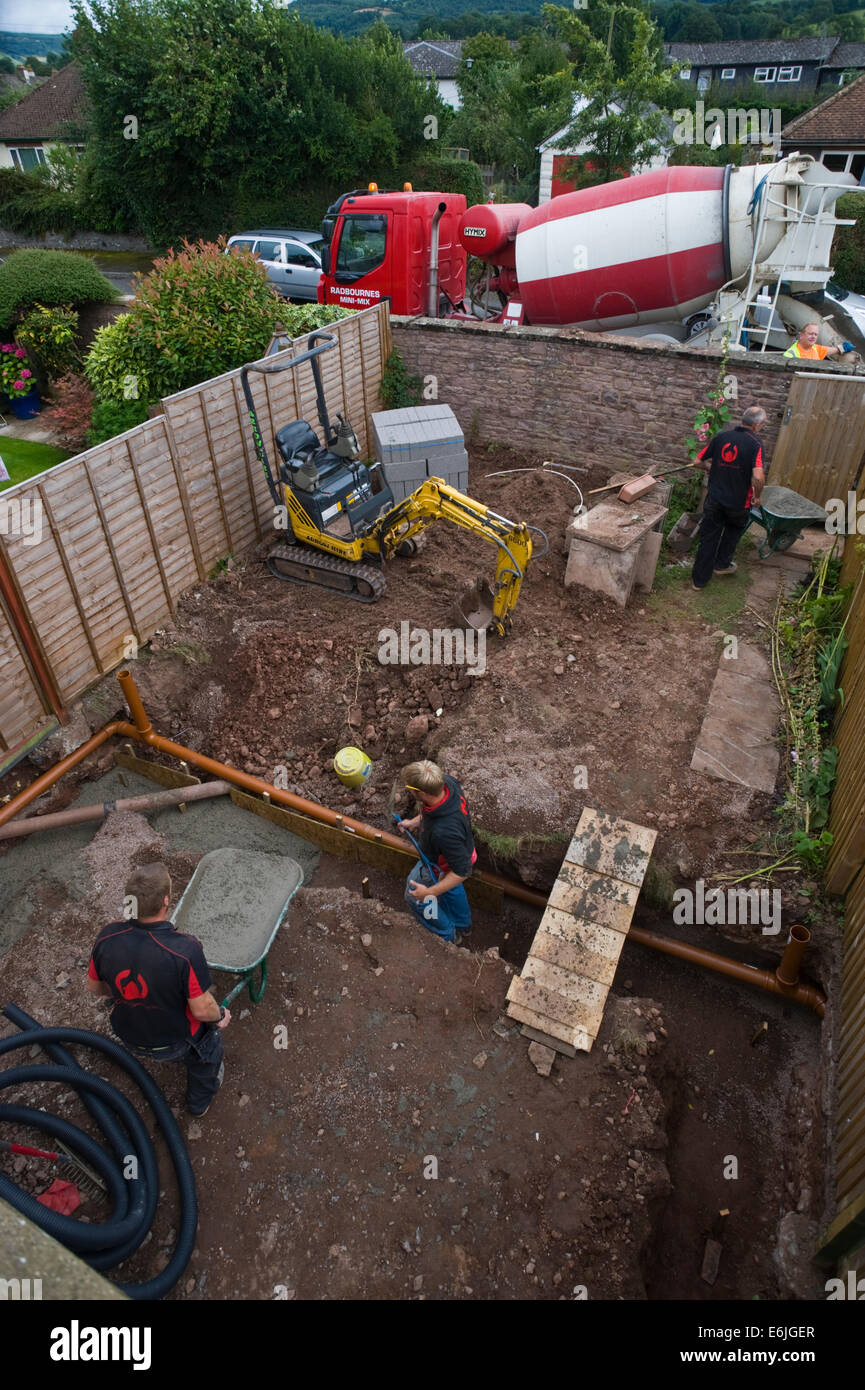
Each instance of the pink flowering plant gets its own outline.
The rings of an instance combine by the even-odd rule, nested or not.
[[[34,388],[35,382],[32,370],[28,367],[26,351],[14,343],[0,344],[0,388],[10,399],[24,397]]]

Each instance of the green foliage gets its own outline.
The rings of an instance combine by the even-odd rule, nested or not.
[[[263,193],[285,205],[294,189],[332,183],[342,191],[370,178],[382,185],[392,182],[399,169],[424,149],[424,118],[432,113],[446,120],[445,103],[412,73],[397,38],[381,23],[351,43],[306,24],[274,0],[149,0],[146,5],[123,0],[76,0],[74,42],[90,104],[93,160],[102,180],[155,246],[178,242],[183,236],[212,237],[232,229],[232,214]]]
[[[20,398],[29,394],[37,385],[24,348],[14,343],[0,344],[0,391],[11,399]]]
[[[802,592],[786,601],[779,609],[773,629],[773,665],[782,698],[788,752],[787,793],[779,812],[792,849],[806,869],[818,872],[824,865],[834,837],[827,829],[839,750],[830,742],[834,712],[841,694],[836,683],[846,642],[845,633],[851,588],[839,589],[840,564],[831,554],[815,557],[813,576]]]
[[[695,413],[694,430],[686,445],[689,456],[693,461],[713,436],[721,430],[730,418],[730,412],[725,393],[729,342],[729,334],[724,340],[724,349],[714,386],[707,392],[705,404]]]
[[[405,176],[415,189],[464,194],[468,207],[484,202],[486,197],[481,170],[473,160],[442,159],[419,162],[409,167]]]
[[[515,53],[505,38],[483,33],[464,42],[457,80],[463,105],[450,122],[445,136],[450,144],[468,148],[474,160],[492,167],[513,196],[524,197],[536,193],[540,157],[536,147],[566,120],[572,105],[572,69],[560,43],[551,34],[533,33],[521,39]]]
[[[141,400],[98,400],[93,407],[91,424],[87,432],[87,446],[92,447],[127,431],[133,428],[148,418],[148,402]]]
[[[69,252],[38,249],[23,249],[13,253],[0,268],[0,331],[7,329],[15,319],[35,304],[75,306],[91,302],[113,302],[117,296],[114,288],[86,257]]]
[[[393,350],[387,360],[382,377],[380,393],[384,410],[400,409],[421,404],[422,379],[409,373],[402,357],[397,350]]]
[[[12,231],[27,236],[41,235],[44,231],[72,232],[80,225],[75,200],[68,192],[54,187],[36,172],[24,172],[11,168],[2,168],[0,172],[0,224]]]
[[[16,330],[16,340],[29,352],[42,376],[49,381],[61,377],[75,369],[80,364],[80,354],[77,341],[78,313],[69,306],[47,306],[38,304],[21,319]]]
[[[224,255],[224,242],[185,244],[179,254],[172,252],[155,262],[152,272],[139,282],[132,311],[98,331],[85,363],[86,374],[100,399],[153,401],[233,369],[264,354],[277,323],[290,317],[290,312],[269,284],[264,266],[248,252]]]
[[[333,305],[322,305],[309,303],[289,304],[282,300],[278,309],[279,328],[288,336],[295,338],[327,326],[352,315],[357,311]]]
[[[865,198],[860,194],[849,194],[841,197],[835,205],[836,215],[843,218],[854,218],[854,225],[837,229],[832,254],[834,277],[842,285],[853,292],[865,294]]]
[[[599,2],[586,11],[570,11],[546,4],[543,11],[555,25],[577,69],[576,92],[586,102],[558,143],[561,150],[586,144],[586,157],[594,167],[594,181],[599,184],[627,175],[652,157],[664,130],[664,108],[679,89],[679,80],[666,68],[656,29],[641,9]],[[606,36],[611,26],[618,39],[607,47]]]

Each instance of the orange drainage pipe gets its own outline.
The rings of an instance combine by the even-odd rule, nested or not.
[[[155,734],[130,671],[118,671],[118,679],[135,722],[113,721],[0,809],[0,826],[8,821],[115,734],[136,739],[218,777],[325,824],[357,834],[359,838],[386,845],[403,853],[407,859],[414,855],[400,838],[297,796]],[[798,982],[798,970],[811,934],[802,926],[793,926],[782,960],[775,972],[746,965],[715,953],[630,925],[628,936],[637,943],[805,1004],[824,1017],[826,996],[815,986]],[[548,897],[494,873],[478,870],[476,878],[517,899],[544,910]]]
[[[123,731],[154,748],[246,790],[267,797],[270,801],[328,825],[354,834],[364,840],[385,845],[402,853],[413,862],[417,856],[401,837],[379,829],[296,795],[173,742],[155,733],[142,702],[133,677],[129,671],[118,671],[118,678],[136,727],[125,725]],[[533,905],[543,907],[547,904],[544,897],[491,872],[478,871],[475,876],[480,881]]]
[[[4,806],[0,807],[0,827],[13,819],[18,813],[61,779],[66,773],[79,764],[116,734],[135,735],[135,729],[124,721],[113,721],[95,734],[72,753],[37,778],[34,782],[17,794]]]
[[[798,967],[810,936],[806,928],[796,925],[791,930],[791,937],[776,971],[754,967],[683,942],[659,936],[655,933],[632,925],[629,931],[629,937],[640,944],[689,962],[706,967],[734,979],[760,987],[766,991],[808,1005],[822,1018],[825,1012],[826,996],[818,987],[798,981]]]

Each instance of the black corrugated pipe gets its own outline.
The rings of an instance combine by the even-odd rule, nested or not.
[[[85,1071],[60,1044],[65,1043],[88,1047],[110,1058],[133,1079],[149,1103],[163,1132],[176,1174],[181,1206],[176,1246],[167,1265],[158,1275],[142,1284],[117,1286],[133,1299],[158,1299],[170,1291],[185,1270],[193,1248],[199,1219],[194,1177],[183,1137],[162,1092],[135,1057],[115,1042],[98,1034],[66,1027],[44,1028],[18,1007],[10,1004],[1,1011],[23,1034],[0,1040],[0,1056],[36,1043],[54,1059],[55,1065],[22,1066],[0,1073],[0,1090],[37,1081],[60,1081],[76,1091],[107,1140],[104,1148],[78,1128],[59,1118],[29,1107],[0,1105],[0,1121],[27,1125],[61,1139],[99,1172],[107,1184],[113,1210],[108,1221],[100,1224],[86,1224],[47,1209],[5,1177],[0,1176],[0,1193],[14,1208],[99,1270],[116,1266],[141,1246],[151,1227],[161,1189],[153,1142],[138,1111],[113,1085]],[[127,1177],[130,1156],[136,1160],[132,1176]]]

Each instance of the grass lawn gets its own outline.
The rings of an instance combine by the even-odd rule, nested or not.
[[[56,446],[20,439],[0,433],[0,455],[10,476],[10,482],[0,481],[0,491],[10,487],[40,473],[72,456],[69,452]]]

